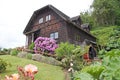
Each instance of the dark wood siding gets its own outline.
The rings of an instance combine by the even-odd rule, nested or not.
[[[82,44],[85,39],[93,41],[96,41],[96,39],[92,37],[85,32],[81,30],[76,27],[73,27],[75,26],[71,24],[67,24],[67,25],[68,39],[70,43],[77,44],[78,45]]]
[[[40,30],[40,32],[39,36],[46,37],[50,37],[50,34],[55,32],[59,32],[58,33],[59,38],[57,39],[58,43],[62,42],[66,42],[67,38],[67,35],[66,22],[54,12],[51,10],[50,11],[46,11],[42,13],[42,11],[40,14],[36,19],[33,26],[32,27],[31,31],[32,31],[29,35],[31,36],[32,33],[35,33],[35,31]],[[47,15],[51,15],[51,20],[49,21],[45,21]],[[43,20],[43,23],[39,24],[39,20],[42,16]],[[32,39],[30,36],[29,41],[29,42],[33,41],[30,39]]]

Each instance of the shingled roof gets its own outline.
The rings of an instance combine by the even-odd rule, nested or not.
[[[74,24],[72,21],[73,20],[80,18],[80,16],[76,16],[71,18],[56,8],[54,6],[50,5],[46,5],[46,6],[35,11],[34,12],[27,25],[24,31],[23,30],[24,35],[27,31],[28,28],[29,30],[30,25],[32,22],[33,20],[34,22],[35,17],[40,14],[37,13],[47,8],[51,9],[52,10],[57,14],[63,19],[67,22],[73,25],[78,28],[82,31],[91,36],[92,37],[97,38],[95,37],[89,33],[80,28],[79,26]]]
[[[71,22],[72,21],[76,20],[80,18],[80,15],[70,18]]]

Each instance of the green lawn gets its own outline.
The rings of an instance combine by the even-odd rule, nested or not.
[[[0,75],[2,78],[6,75],[11,75],[9,74],[17,73],[17,66],[24,66],[28,64],[32,64],[37,66],[38,68],[38,72],[35,76],[35,80],[65,80],[64,72],[63,72],[61,67],[57,66],[50,65],[48,64],[42,63],[35,61],[21,58],[15,57],[17,56],[5,55],[0,55],[0,59],[1,58],[6,61],[10,63],[12,66],[8,67],[10,66],[8,66],[6,71],[2,73],[0,73]]]

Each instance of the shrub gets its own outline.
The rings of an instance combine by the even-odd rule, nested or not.
[[[10,55],[15,56],[17,56],[18,52],[16,49],[12,49],[10,53]]]
[[[29,49],[32,50],[33,50],[35,45],[34,45],[33,41],[29,46]]]
[[[67,58],[68,56],[70,58],[72,54],[72,50],[76,49],[75,48],[75,45],[73,44],[71,44],[67,42],[65,43],[61,42],[59,45],[59,46],[55,51],[56,54],[58,59],[61,59],[65,57]]]
[[[37,51],[47,52],[54,53],[54,51],[57,47],[56,41],[52,39],[44,37],[38,37],[35,41],[34,43],[35,45],[34,49],[37,54],[39,52]]]
[[[100,65],[102,64],[98,62],[96,63],[95,63],[89,66],[83,67],[82,70],[74,75],[74,80],[104,80],[102,79],[100,79],[101,74],[104,70],[105,69],[104,66]],[[104,79],[106,80],[107,80],[109,79]]]
[[[101,75],[101,77],[102,79],[100,80],[120,80],[120,75],[119,77],[120,73],[120,66],[119,68],[120,60],[120,50],[118,49],[114,49],[114,50],[107,52],[104,58],[103,59],[103,65],[105,68],[105,69]]]
[[[86,52],[85,50],[87,49],[85,48],[82,49],[80,46],[76,46],[73,44],[71,44],[67,42],[65,43],[60,43],[58,48],[55,50],[57,57],[58,60],[61,60],[62,64],[62,68],[63,67],[67,69],[70,67],[70,62],[72,58],[73,61],[73,65],[74,63],[73,67],[75,70],[79,70],[84,66],[83,63],[82,55]]]
[[[1,59],[0,60],[0,73],[5,71],[7,66],[7,63]]]

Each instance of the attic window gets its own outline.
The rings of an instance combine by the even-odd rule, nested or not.
[[[47,15],[46,17],[46,21],[52,20],[51,19],[51,15]]]
[[[43,23],[43,18],[40,18],[39,20],[39,24]]]

